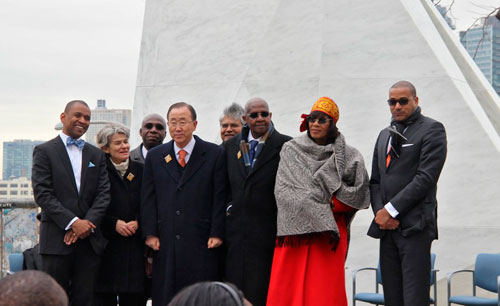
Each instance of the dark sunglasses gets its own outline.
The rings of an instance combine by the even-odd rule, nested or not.
[[[317,118],[307,117],[307,122],[311,124],[315,123],[316,121],[321,125],[322,125],[330,121],[331,119],[332,118],[320,117],[322,118]]]
[[[409,99],[405,97],[401,98],[399,100],[395,99],[392,98],[387,100],[387,101],[390,106],[394,106],[398,103],[402,106],[407,105],[409,101]]]
[[[159,124],[156,124],[148,123],[143,126],[147,129],[152,129],[153,127],[153,125],[156,129],[157,130],[163,130],[165,127],[163,125]]]
[[[253,119],[254,119],[258,118],[259,114],[262,118],[266,118],[268,117],[270,113],[265,111],[263,112],[254,112],[249,114],[249,117]]]

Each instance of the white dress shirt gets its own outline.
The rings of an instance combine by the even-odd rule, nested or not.
[[[192,135],[192,137],[190,141],[186,146],[182,148],[178,147],[174,140],[174,147],[175,155],[177,159],[178,162],[179,160],[179,151],[182,149],[184,149],[187,153],[184,159],[186,164],[187,164],[189,160],[195,145],[195,139]]]
[[[144,146],[143,144],[141,147],[142,154],[144,159],[146,159],[146,158],[148,151]]]
[[[393,203],[389,202],[388,203],[384,205],[384,207],[393,218],[396,218],[399,213],[396,209],[392,204]],[[386,155],[389,154],[389,153],[391,149],[392,135],[389,139],[389,142],[388,142]],[[403,130],[403,134],[406,131],[407,127]]]
[[[59,135],[65,147],[72,166],[74,177],[78,192],[80,192],[81,179],[82,159],[82,150],[78,146],[72,145],[68,146],[66,143],[69,136],[61,132]],[[64,230],[69,230],[71,226],[75,221],[79,219],[78,217],[74,217],[68,224]]]
[[[255,139],[250,131],[248,134],[248,138],[247,142],[249,143],[253,140],[255,140],[259,142],[260,142],[260,141],[262,137],[263,136],[256,138]]]

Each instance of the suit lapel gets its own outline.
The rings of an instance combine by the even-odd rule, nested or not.
[[[63,166],[67,172],[71,182],[74,188],[74,190],[78,195],[78,192],[74,176],[73,170],[65,145],[62,141],[59,135],[54,140],[55,149],[59,156]]]
[[[234,137],[238,137],[236,149],[236,151],[232,153],[236,156],[230,156],[230,158],[236,158],[236,160],[237,166],[243,177],[247,177],[248,173],[247,167],[245,166],[244,159],[242,155],[240,145],[243,138],[241,133],[238,135]]]
[[[88,146],[89,146],[86,142],[85,145],[82,151],[82,156],[81,175],[80,190],[80,194],[83,194],[82,190],[83,191],[85,187],[86,177],[89,164],[90,160],[90,154]]]
[[[255,172],[262,167],[277,154],[279,154],[279,152],[274,146],[274,134],[267,139],[267,140],[263,148],[261,153],[259,155],[254,166],[250,171],[248,176],[252,175]]]
[[[384,143],[385,145],[383,149],[378,151],[383,153],[383,157],[378,160],[382,160],[383,163],[383,167],[386,168],[385,171],[386,172],[396,164],[398,163],[399,159],[404,158],[404,155],[403,150],[401,147],[400,157],[391,159],[391,161],[388,168],[385,165],[386,161],[387,149],[388,142],[391,135],[391,133],[387,131],[387,135],[385,137]],[[412,139],[411,139],[413,135],[415,135],[421,126],[423,122],[423,118],[421,115],[421,117],[411,124],[403,131],[403,135],[408,139],[402,143],[404,144],[407,143],[411,143]],[[381,154],[379,152],[379,156],[379,158]]]
[[[175,150],[174,152],[173,145],[173,140],[172,140],[165,145],[165,149],[163,152],[163,160],[162,162],[164,166],[169,174],[174,180],[177,184],[179,182],[181,177],[177,168]]]
[[[200,138],[196,137],[196,142],[191,155],[188,162],[185,167],[183,175],[179,183],[179,187],[189,180],[189,179],[205,162],[204,153],[205,155],[205,146]]]

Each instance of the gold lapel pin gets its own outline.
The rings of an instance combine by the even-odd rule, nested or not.
[[[169,163],[172,159],[172,158],[169,153],[165,158],[166,163]]]
[[[243,156],[242,155],[241,151],[238,151],[237,155],[237,159],[239,159]]]
[[[130,181],[132,181],[134,178],[135,177],[134,174],[130,173],[127,175],[127,179]]]

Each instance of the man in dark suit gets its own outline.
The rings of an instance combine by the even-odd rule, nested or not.
[[[60,118],[63,125],[62,134],[49,141],[34,148],[33,155],[32,182],[36,202],[42,209],[40,232],[40,248],[43,270],[50,274],[68,293],[71,305],[94,305],[94,288],[100,260],[99,255],[103,252],[107,242],[100,231],[100,223],[109,204],[109,184],[104,153],[97,148],[84,142],[81,138],[87,130],[90,122],[90,110],[86,102],[76,100],[68,103]]]
[[[169,131],[172,141],[154,148],[148,153],[145,163],[142,194],[141,213],[142,227],[146,240],[146,244],[157,252],[153,262],[153,287],[152,298],[154,306],[166,306],[176,293],[187,286],[200,281],[219,279],[219,255],[224,235],[224,226],[226,191],[226,172],[223,149],[219,146],[192,135],[197,126],[196,113],[192,106],[181,101],[170,106],[167,115]]]
[[[278,132],[274,127],[271,121],[272,114],[269,110],[267,102],[260,98],[254,98],[249,100],[245,106],[244,125],[240,134],[235,136],[224,143],[230,187],[230,198],[226,211],[226,260],[225,273],[227,281],[233,283],[244,292],[245,296],[252,304],[257,306],[266,304],[267,293],[275,244],[277,227],[277,209],[274,193],[275,179],[280,157],[279,154],[283,144],[292,138]]]
[[[166,125],[165,121],[161,115],[157,114],[150,114],[143,119],[139,133],[142,138],[143,142],[136,148],[130,152],[130,156],[131,160],[144,164],[145,159],[149,150],[157,146],[162,144],[166,136]]]
[[[372,173],[370,184],[372,208],[375,216],[367,234],[380,240],[380,264],[386,305],[390,306],[429,305],[430,267],[430,252],[432,240],[437,239],[437,203],[436,196],[437,182],[446,158],[447,148],[446,133],[442,123],[422,115],[415,88],[410,82],[400,81],[391,86],[388,102],[392,115],[391,126],[381,131],[378,137],[373,156]]]

